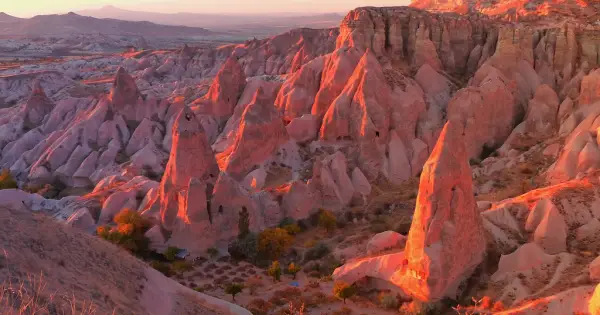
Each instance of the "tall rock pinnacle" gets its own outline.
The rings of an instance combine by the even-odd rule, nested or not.
[[[454,296],[460,283],[469,277],[477,266],[482,262],[486,246],[482,221],[475,202],[472,186],[471,170],[468,163],[467,153],[460,125],[454,122],[447,122],[433,151],[424,167],[421,178],[414,217],[408,237],[405,253],[408,264],[403,272],[396,275],[392,282],[398,284],[410,294],[424,301],[434,301]]]
[[[132,105],[136,103],[141,94],[140,93],[137,87],[135,80],[127,73],[123,67],[119,67],[114,80],[113,85],[110,92],[110,99],[115,107],[118,108],[124,107],[126,105]]]
[[[177,118],[173,128],[173,134],[172,147],[168,164],[160,186],[159,194],[161,205],[161,215],[163,226],[170,228],[178,215],[186,215],[179,211],[180,204],[187,204],[186,200],[181,200],[189,189],[189,185],[194,184],[196,179],[203,182],[211,181],[215,181],[219,173],[215,158],[203,128],[192,111],[185,106]]]
[[[43,120],[46,115],[51,112],[54,107],[54,103],[49,99],[42,88],[39,80],[34,80],[32,88],[32,92],[27,101],[25,105],[26,117],[26,122],[31,127],[39,125]]]

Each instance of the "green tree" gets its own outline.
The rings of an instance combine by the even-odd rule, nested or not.
[[[16,180],[13,177],[8,169],[3,169],[0,173],[0,190],[7,189],[17,189],[18,187]]]
[[[285,271],[286,274],[292,275],[292,276],[294,280],[296,279],[296,275],[301,269],[301,268],[292,262],[287,267]]]
[[[337,222],[336,218],[333,214],[332,212],[325,210],[321,209],[318,219],[318,225],[324,228],[329,232],[332,232],[336,227]]]
[[[281,264],[277,261],[273,261],[271,265],[268,270],[268,275],[272,277],[273,277],[274,281],[280,281],[282,271],[280,265]]]
[[[176,247],[172,246],[169,246],[162,255],[169,261],[175,261],[176,259],[177,254],[180,252],[180,249]]]
[[[257,248],[259,252],[265,256],[269,259],[273,260],[277,260],[291,245],[293,241],[293,237],[284,229],[280,228],[271,228],[263,231],[259,234]]]
[[[235,283],[230,283],[232,284],[228,284],[225,288],[225,293],[226,293],[232,296],[232,299],[235,303],[235,295],[236,295],[241,292],[244,288],[244,286],[243,284]]]
[[[356,292],[356,288],[343,282],[339,282],[334,285],[333,292],[335,296],[342,299],[344,303],[345,305],[346,303],[346,299],[352,297]]]
[[[238,226],[239,232],[238,237],[241,239],[245,237],[249,234],[249,213],[246,207],[244,206],[240,212],[239,215],[239,219]]]
[[[209,256],[214,258],[215,257],[219,255],[219,253],[218,249],[214,247],[211,247],[207,249],[207,253]]]

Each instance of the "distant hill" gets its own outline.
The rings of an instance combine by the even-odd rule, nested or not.
[[[7,22],[13,22],[22,20],[21,18],[15,17],[7,14],[3,12],[0,12],[0,23]]]
[[[161,25],[149,22],[137,22],[114,19],[101,19],[87,16],[83,16],[70,12],[71,13],[60,15],[40,15],[27,19],[16,18],[6,14],[0,14],[0,35],[58,35],[81,34],[96,34],[100,33],[108,35],[130,35],[153,36],[203,36],[215,34],[203,28],[196,27],[165,25]]]
[[[325,28],[338,27],[344,15],[336,13],[311,15],[310,16],[298,15],[232,15],[210,14],[188,13],[178,13],[170,14],[127,10],[118,8],[113,6],[106,6],[99,9],[80,11],[76,12],[81,15],[99,18],[108,18],[135,21],[150,21],[156,23],[168,25],[183,25],[193,27],[200,27],[223,31],[246,31],[250,33],[258,31],[267,34],[274,35],[291,29],[307,27],[310,28]]]

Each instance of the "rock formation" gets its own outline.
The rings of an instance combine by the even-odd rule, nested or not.
[[[246,83],[246,78],[236,57],[230,57],[220,70],[206,96],[202,99],[195,101],[195,104],[203,106],[202,112],[214,115],[220,122],[225,122],[234,112],[235,106],[242,94]]]
[[[282,120],[279,114],[262,89],[258,88],[253,100],[245,109],[241,117],[240,122],[235,141],[228,150],[220,154],[220,159],[225,159],[224,171],[235,178],[240,180],[254,168],[266,160],[274,154],[280,146],[288,140],[288,136]]]
[[[192,223],[208,219],[209,215],[206,200],[206,185],[215,182],[219,174],[219,170],[216,161],[201,125],[189,108],[184,108],[178,115],[173,128],[173,141],[171,153],[160,187],[159,195],[161,210],[162,225],[168,229],[173,229],[176,220]]]
[[[408,262],[404,271],[394,276],[393,281],[410,294],[424,301],[433,301],[448,297],[456,296],[459,285],[468,278],[475,269],[483,260],[486,246],[483,227],[473,195],[471,173],[468,161],[468,152],[466,147],[461,125],[451,121],[446,124],[432,153],[424,167],[421,179],[415,212],[404,252]]]

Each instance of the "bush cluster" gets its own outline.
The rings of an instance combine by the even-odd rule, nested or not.
[[[115,216],[113,220],[116,226],[101,226],[97,228],[97,232],[98,236],[135,254],[142,255],[148,251],[149,240],[144,235],[150,225],[149,221],[141,216],[138,212],[128,209],[124,209]]]
[[[3,169],[0,173],[0,190],[9,189],[17,189],[18,185],[16,181],[8,169]]]

